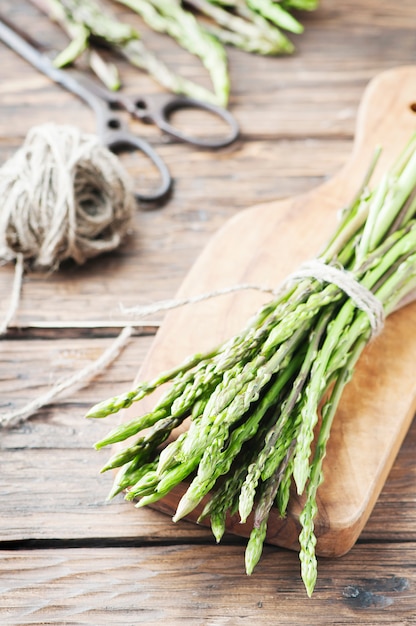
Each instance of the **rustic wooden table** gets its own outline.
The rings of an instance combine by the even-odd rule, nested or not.
[[[2,624],[183,624],[219,626],[248,623],[308,625],[335,624],[416,624],[416,423],[411,427],[371,517],[354,548],[340,559],[320,559],[318,582],[312,600],[307,599],[300,577],[297,553],[267,545],[260,563],[251,578],[244,573],[244,540],[230,535],[217,547],[209,530],[185,521],[174,525],[168,517],[154,510],[135,509],[120,496],[110,503],[105,502],[112,476],[98,474],[108,454],[92,450],[92,444],[109,430],[109,423],[84,420],[85,411],[97,401],[130,386],[152,342],[157,326],[150,324],[138,332],[117,360],[90,384],[45,407],[23,425],[1,432],[0,515],[0,620]],[[93,361],[114,340],[119,305],[132,306],[172,297],[205,244],[227,219],[255,203],[291,196],[310,189],[339,170],[351,152],[358,105],[368,81],[383,70],[416,62],[416,7],[413,0],[394,3],[387,0],[322,0],[319,10],[303,17],[306,33],[296,38],[297,52],[292,58],[264,58],[229,50],[232,91],[230,107],[242,127],[241,141],[215,154],[173,142],[147,126],[141,129],[167,162],[175,178],[174,195],[163,209],[137,213],[134,233],[118,251],[79,267],[67,267],[50,274],[26,273],[18,313],[2,342],[0,394],[1,411],[16,410],[48,390],[51,384]],[[94,119],[84,104],[46,79],[2,45],[1,54],[0,149],[2,163],[20,146],[30,127],[48,121],[74,124],[93,133]],[[59,45],[65,41],[60,31],[24,0],[2,0],[2,9],[38,38]],[[197,62],[163,37],[145,31],[146,39],[172,64],[198,80],[207,80]],[[153,80],[120,61],[126,91],[158,92]],[[3,265],[0,272],[1,312],[6,310],[13,277],[12,265]],[[100,319],[109,323],[103,330],[82,329],[77,326]],[[130,157],[125,164],[134,171],[143,167],[138,157]],[[69,328],[54,329],[58,321]]]

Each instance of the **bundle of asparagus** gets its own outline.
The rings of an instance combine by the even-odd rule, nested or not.
[[[175,73],[145,46],[138,31],[126,23],[118,20],[95,0],[31,0],[38,6],[47,12],[52,19],[59,22],[71,38],[71,43],[55,60],[58,67],[74,62],[89,46],[91,38],[97,38],[105,42],[128,59],[131,64],[147,71],[168,90],[224,106],[228,103],[230,88],[227,55],[223,44],[230,44],[247,51],[262,54],[285,54],[293,52],[294,46],[280,29],[299,34],[304,28],[290,12],[297,9],[314,10],[319,0],[285,0],[279,3],[272,0],[190,0],[185,3],[193,11],[183,8],[181,0],[114,0],[138,13],[153,30],[169,34],[182,46],[194,55],[198,56],[209,73],[213,87],[213,92]],[[121,86],[115,64],[109,64],[94,50],[90,50],[90,65],[109,89],[117,89]]]
[[[238,512],[243,522],[253,513],[254,521],[246,552],[246,570],[250,574],[260,558],[270,511],[275,506],[284,517],[293,484],[304,499],[299,540],[302,577],[308,594],[312,594],[317,577],[314,525],[317,508],[316,494],[323,477],[322,467],[332,423],[343,391],[365,346],[383,321],[416,288],[416,133],[396,162],[374,189],[370,189],[370,181],[378,156],[377,151],[362,187],[342,216],[339,226],[323,251],[314,261],[311,276],[305,271],[283,285],[277,296],[263,307],[239,334],[205,354],[195,354],[177,367],[132,390],[95,405],[86,416],[101,418],[127,407],[169,381],[168,390],[152,411],[117,427],[95,445],[97,449],[139,435],[133,443],[114,455],[102,471],[120,467],[110,497],[125,489],[127,500],[136,500],[139,507],[152,503],[163,497],[178,483],[191,476],[191,482],[177,509],[174,520],[183,518],[204,499],[209,499],[200,518],[209,516],[214,535],[219,542],[226,526],[226,515]],[[165,445],[173,430],[189,418],[190,428]]]

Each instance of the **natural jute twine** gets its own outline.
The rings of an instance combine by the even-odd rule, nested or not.
[[[117,248],[130,230],[136,205],[132,182],[117,157],[101,144],[95,135],[83,133],[74,127],[45,124],[31,129],[21,147],[0,169],[0,259],[4,262],[15,261],[15,276],[8,310],[0,326],[0,335],[5,333],[18,308],[24,269],[55,271],[68,258],[81,265],[88,259]],[[0,425],[12,425],[29,416],[64,390],[77,384],[83,384],[115,358],[131,334],[131,329],[124,329],[117,341],[94,363],[66,381],[59,383],[54,390],[18,412],[0,416]]]
[[[0,258],[10,261],[22,255],[26,264],[35,269],[56,269],[65,259],[71,259],[80,264],[93,257],[116,248],[129,230],[135,205],[132,183],[122,167],[119,159],[100,143],[96,135],[84,134],[74,127],[47,124],[32,128],[23,145],[0,169]]]

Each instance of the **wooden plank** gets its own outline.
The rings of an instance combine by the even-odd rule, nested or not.
[[[242,626],[248,623],[264,626],[276,623],[297,626],[316,624],[391,626],[413,625],[415,618],[416,548],[407,544],[356,546],[352,552],[340,560],[320,560],[316,591],[311,601],[307,598],[301,582],[296,554],[270,547],[266,548],[262,562],[250,578],[243,572],[243,548],[239,546],[158,546],[143,548],[111,548],[0,551],[0,618],[4,625],[59,623],[75,625],[88,624],[159,624],[164,622],[172,626],[187,624],[194,626]]]
[[[105,500],[112,484],[111,473],[104,476],[99,473],[108,456],[85,447],[67,447],[75,444],[71,436],[63,437],[70,428],[69,424],[60,428],[63,438],[69,444],[60,448],[58,443],[51,447],[1,451],[1,485],[0,498],[2,510],[0,526],[0,544],[18,547],[21,542],[64,540],[76,542],[94,539],[104,539],[137,544],[161,539],[175,543],[205,541],[212,542],[211,532],[206,528],[187,523],[177,526],[172,523],[169,517],[149,509],[138,515],[137,510],[120,496],[110,503]],[[77,421],[73,420],[72,430],[77,429]],[[93,440],[84,437],[84,446]]]
[[[27,422],[10,430],[2,429],[0,445],[1,472],[0,489],[0,541],[21,541],[28,538],[33,539],[107,537],[145,537],[172,537],[178,540],[193,537],[210,537],[210,532],[203,528],[176,528],[167,517],[149,510],[139,517],[135,508],[118,498],[111,506],[105,501],[113,480],[112,474],[101,475],[100,470],[110,454],[109,450],[93,451],[93,443],[103,437],[111,424],[100,420],[88,420],[84,418],[87,409],[114,384],[114,392],[124,385],[127,390],[131,383],[131,374],[137,367],[150,345],[151,337],[134,337],[114,364],[83,389],[71,392],[65,398],[59,397],[53,406],[47,406]],[[69,376],[89,364],[111,345],[113,338],[80,339],[75,341],[70,338],[51,341],[3,341],[0,368],[0,382],[1,412],[19,409],[48,390],[55,381]]]
[[[121,387],[129,388],[132,375],[150,345],[151,337],[135,337],[112,365],[83,389],[73,390],[38,412],[32,419],[12,429],[2,429],[0,444],[0,510],[0,541],[20,541],[30,539],[108,537],[173,537],[177,540],[193,537],[210,537],[210,532],[202,528],[176,528],[166,516],[149,511],[138,517],[136,510],[120,498],[110,505],[106,500],[113,478],[111,474],[101,475],[100,470],[110,454],[109,450],[93,451],[93,443],[103,437],[111,424],[100,420],[88,420],[84,418],[87,409],[114,385],[114,392]],[[0,381],[1,413],[19,409],[48,390],[55,381],[68,377],[93,361],[112,343],[113,338],[68,339],[21,341],[3,341],[0,365]]]
[[[0,409],[2,413],[19,410],[28,403],[48,391],[57,382],[67,378],[94,362],[107,349],[113,344],[114,338],[79,339],[61,338],[56,334],[54,340],[47,341],[41,340],[3,340],[1,344],[0,377]],[[114,388],[121,386],[128,388],[131,384],[131,373],[143,359],[146,351],[150,346],[153,337],[134,337],[115,361],[112,366],[106,369],[84,388],[78,391],[69,390],[71,400],[59,399],[58,404],[74,403],[70,425],[78,424],[74,434],[79,432],[72,445],[91,446],[84,438],[88,435],[84,428],[93,433],[92,437],[101,436],[107,426],[100,420],[93,421],[83,420],[85,406],[96,401],[99,396],[114,384]],[[17,432],[21,437],[25,432],[25,428],[10,431],[6,430],[1,440],[1,446],[19,447],[42,446],[42,437],[47,436],[46,429],[37,440],[33,429],[28,425],[27,438],[17,443],[12,443]],[[58,421],[52,420],[54,426],[59,428],[59,412],[54,414]],[[59,437],[52,440],[51,446],[59,444]],[[67,430],[65,436],[71,435]]]
[[[260,205],[241,213],[221,229],[206,248],[183,283],[177,296],[186,297],[219,289],[231,284],[278,284],[304,261],[314,257],[335,230],[338,209],[346,205],[361,183],[363,174],[377,145],[385,147],[379,166],[380,173],[395,159],[416,127],[416,116],[411,110],[416,69],[407,67],[384,73],[370,86],[364,98],[358,124],[356,145],[350,161],[331,181],[310,193],[285,202]],[[382,335],[372,342],[361,358],[353,379],[344,392],[325,461],[325,481],[321,487],[315,526],[318,538],[317,550],[323,555],[341,555],[351,548],[368,518],[411,421],[416,407],[416,381],[409,373],[413,370],[416,351],[416,303],[398,312],[388,320]],[[206,350],[231,336],[240,329],[266,299],[251,291],[219,298],[167,314],[138,377],[147,380],[181,362],[187,355]],[[280,545],[296,548],[299,529],[298,518],[302,504],[294,495],[289,516],[282,521],[277,514],[269,516],[268,539]],[[181,484],[156,505],[173,513],[186,488]],[[228,520],[228,530],[244,536],[251,531],[251,523],[241,524],[237,515]],[[187,517],[194,520],[199,518],[204,502]],[[389,369],[385,368],[385,358],[389,358]],[[127,409],[125,419],[131,415]]]

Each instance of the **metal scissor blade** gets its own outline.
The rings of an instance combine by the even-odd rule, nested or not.
[[[0,16],[0,40],[4,43],[42,73],[47,76],[53,81],[81,98],[91,107],[95,110],[97,109],[97,98],[91,93],[69,73],[54,66],[53,62],[45,55],[38,50],[27,41]]]
[[[0,40],[42,73],[72,93],[78,96],[92,108],[97,117],[98,135],[105,146],[114,151],[124,148],[139,150],[145,154],[153,163],[159,172],[161,180],[159,188],[153,193],[146,194],[140,193],[135,194],[139,201],[156,203],[161,204],[168,198],[172,187],[172,178],[165,163],[145,140],[136,136],[125,129],[124,124],[117,116],[113,118],[112,105],[121,104],[123,99],[113,96],[108,92],[85,77],[76,78],[68,71],[57,68],[49,58],[38,50],[8,24],[4,20],[0,14]]]

